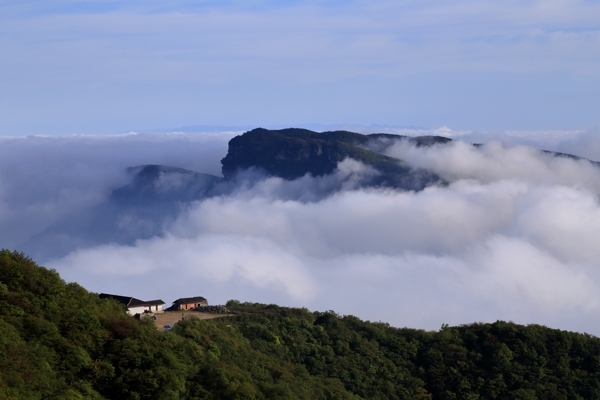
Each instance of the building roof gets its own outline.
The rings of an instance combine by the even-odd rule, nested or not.
[[[160,305],[165,304],[165,302],[159,299],[158,300],[154,300],[148,301],[145,302],[146,305]]]
[[[202,302],[207,301],[204,297],[198,296],[199,297],[182,298],[178,299],[173,302],[173,304],[184,304]]]
[[[99,297],[103,299],[106,298],[111,298],[123,304],[128,308],[148,306],[165,304],[165,302],[159,299],[158,300],[144,301],[128,296],[124,296],[100,293]]]

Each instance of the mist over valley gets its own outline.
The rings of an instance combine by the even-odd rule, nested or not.
[[[92,292],[129,293],[139,298],[178,298],[180,293],[199,293],[219,305],[231,298],[338,312],[398,325],[437,330],[442,323],[455,324],[502,319],[596,333],[600,253],[595,245],[600,219],[597,195],[600,185],[600,170],[595,162],[565,154],[566,148],[581,156],[590,146],[587,132],[567,136],[542,150],[530,146],[537,136],[531,132],[525,146],[509,134],[475,146],[462,134],[421,131],[399,136],[390,133],[363,135],[345,131],[319,132],[297,129],[272,130],[256,129],[245,133],[179,134],[146,134],[11,138],[2,138],[0,170],[2,238],[6,247],[21,250],[45,266],[57,269],[67,281],[77,281]],[[537,139],[541,149],[548,143],[546,133]]]

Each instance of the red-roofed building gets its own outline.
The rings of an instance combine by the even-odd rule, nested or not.
[[[208,306],[207,300],[203,297],[198,296],[198,297],[185,298],[181,298],[174,301],[173,304],[169,309],[194,309],[198,307]]]

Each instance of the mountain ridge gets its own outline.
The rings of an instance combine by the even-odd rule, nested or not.
[[[340,162],[348,157],[371,167],[382,173],[369,182],[368,186],[381,186],[407,190],[420,190],[431,185],[445,183],[437,175],[425,170],[412,168],[399,160],[368,148],[368,144],[383,139],[409,139],[418,146],[429,146],[440,143],[446,143],[452,139],[440,137],[428,136],[417,139],[404,136],[388,134],[375,134],[365,135],[346,131],[314,132],[306,129],[294,128],[279,130],[270,130],[258,128],[230,140],[227,155],[221,160],[224,179],[232,179],[241,171],[251,168],[258,168],[270,175],[292,180],[308,174],[318,176],[331,174]]]

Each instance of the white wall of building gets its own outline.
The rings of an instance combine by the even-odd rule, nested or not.
[[[138,307],[134,307],[128,308],[128,312],[130,315],[141,314],[143,313],[146,308],[142,306]]]

